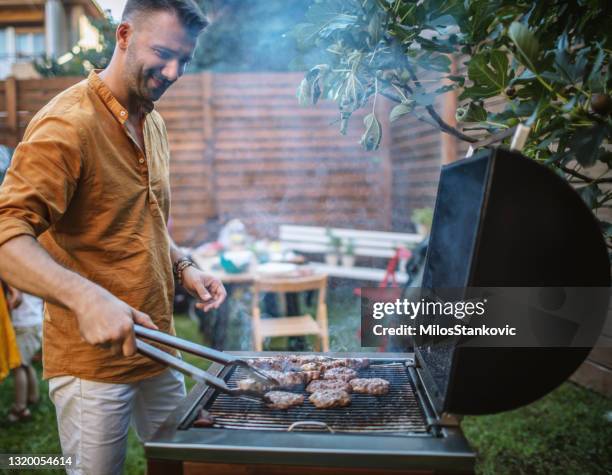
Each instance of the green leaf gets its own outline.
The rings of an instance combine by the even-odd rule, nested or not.
[[[312,86],[310,82],[305,78],[304,78],[298,87],[296,95],[298,100],[299,105],[304,107],[312,105],[311,99],[312,97]]]
[[[596,184],[592,184],[584,187],[576,188],[576,190],[579,194],[585,203],[591,208],[596,208],[597,204],[597,198],[603,193]]]
[[[582,48],[576,55],[573,62],[572,57],[568,50],[569,46],[569,41],[566,32],[558,38],[554,59],[554,68],[560,78],[564,79],[570,83],[575,83],[581,80],[584,74],[588,61],[587,55],[590,51],[590,47]],[[559,77],[553,75],[551,76],[542,76],[552,81],[559,82]]]
[[[513,22],[510,26],[508,34],[515,46],[517,51],[516,57],[521,63],[532,71],[536,72],[540,50],[539,42],[533,33],[524,25],[518,22]]]
[[[312,23],[301,23],[296,25],[293,29],[291,33],[296,40],[298,46],[302,48],[306,48],[314,46],[318,31],[319,31],[319,27]]]
[[[574,134],[569,144],[570,149],[577,161],[584,167],[589,167],[595,164],[600,154],[600,147],[606,132],[606,126],[603,124],[597,124],[593,126],[581,128]]]
[[[302,106],[315,105],[320,97],[322,92],[321,89],[321,82],[325,77],[329,70],[329,66],[325,64],[320,64],[315,66],[309,70],[299,86],[296,94],[298,99],[298,103]]]
[[[604,92],[605,86],[602,75],[602,66],[605,59],[605,52],[600,43],[596,45],[597,53],[595,59],[591,68],[591,71],[587,79],[587,82],[592,91],[599,93]]]
[[[505,53],[499,50],[495,50],[489,55],[481,53],[474,56],[470,61],[468,65],[468,74],[474,85],[467,94],[473,97],[478,95],[482,98],[492,97],[501,94],[507,86],[509,81],[508,72],[508,59]]]
[[[456,114],[456,120],[463,122],[483,122],[487,120],[487,113],[481,103],[476,102],[472,102],[466,107],[458,108]]]
[[[369,151],[373,151],[377,150],[380,144],[381,139],[382,135],[382,131],[380,123],[373,112],[364,117],[364,124],[366,128],[364,133],[361,138],[360,143],[363,148]]]
[[[433,54],[426,52],[419,57],[417,61],[419,66],[423,68],[423,69],[441,72],[448,72],[450,68],[451,61],[446,55]]]
[[[410,113],[414,110],[415,102],[411,100],[410,102],[397,105],[391,110],[389,118],[392,123],[397,120],[401,117]]]
[[[424,50],[440,52],[441,53],[454,53],[456,49],[452,46],[436,40],[431,40],[426,38],[418,37],[418,41],[421,46]]]

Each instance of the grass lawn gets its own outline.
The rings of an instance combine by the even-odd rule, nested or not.
[[[466,417],[461,425],[472,446],[479,452],[477,471],[482,474],[515,473],[535,474],[539,473],[612,474],[612,400],[569,383],[565,384],[539,401],[519,410],[493,416]],[[9,378],[0,384],[0,453],[25,453],[56,454],[60,452],[53,406],[46,396],[34,412],[32,421],[19,425],[8,425],[6,413],[12,402],[13,380]],[[355,309],[349,301],[340,299],[337,304],[330,304],[330,324],[332,328],[332,349],[353,349],[358,322],[345,316],[354,314]],[[134,434],[131,430],[125,474],[144,474],[144,453]],[[176,322],[177,332],[180,336],[196,341],[202,341],[194,322],[185,317],[177,317]],[[234,312],[230,318],[230,334],[242,325],[240,312]],[[186,360],[203,367],[203,360],[184,354]],[[41,394],[47,395],[47,383],[41,382]],[[37,475],[42,471],[21,471],[19,473]],[[341,322],[334,315],[343,315]],[[188,389],[194,385],[187,380]]]

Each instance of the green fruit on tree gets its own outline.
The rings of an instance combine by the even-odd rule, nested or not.
[[[592,96],[591,107],[592,111],[600,115],[604,116],[608,115],[612,113],[612,98],[607,94],[596,94]]]
[[[612,151],[604,151],[600,156],[600,160],[605,163],[609,165],[607,166],[612,166]]]
[[[516,126],[519,122],[518,118],[512,117],[506,121],[506,124],[510,127]]]

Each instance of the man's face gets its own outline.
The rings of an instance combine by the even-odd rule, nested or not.
[[[169,86],[182,76],[188,63],[191,59],[196,43],[196,36],[182,25],[174,13],[161,11],[145,15],[132,21],[132,32],[127,45],[125,71],[129,89],[131,94],[146,102],[155,102],[160,98]]]

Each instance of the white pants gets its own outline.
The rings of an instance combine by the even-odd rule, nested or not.
[[[113,475],[122,473],[126,455],[128,431],[130,423],[134,426],[139,439],[143,441],[151,437],[185,395],[184,376],[176,370],[168,369],[157,376],[129,384],[112,384],[88,381],[71,376],[54,377],[49,380],[49,395],[55,406],[61,445],[63,454],[75,456],[77,461],[67,473],[73,475]]]

